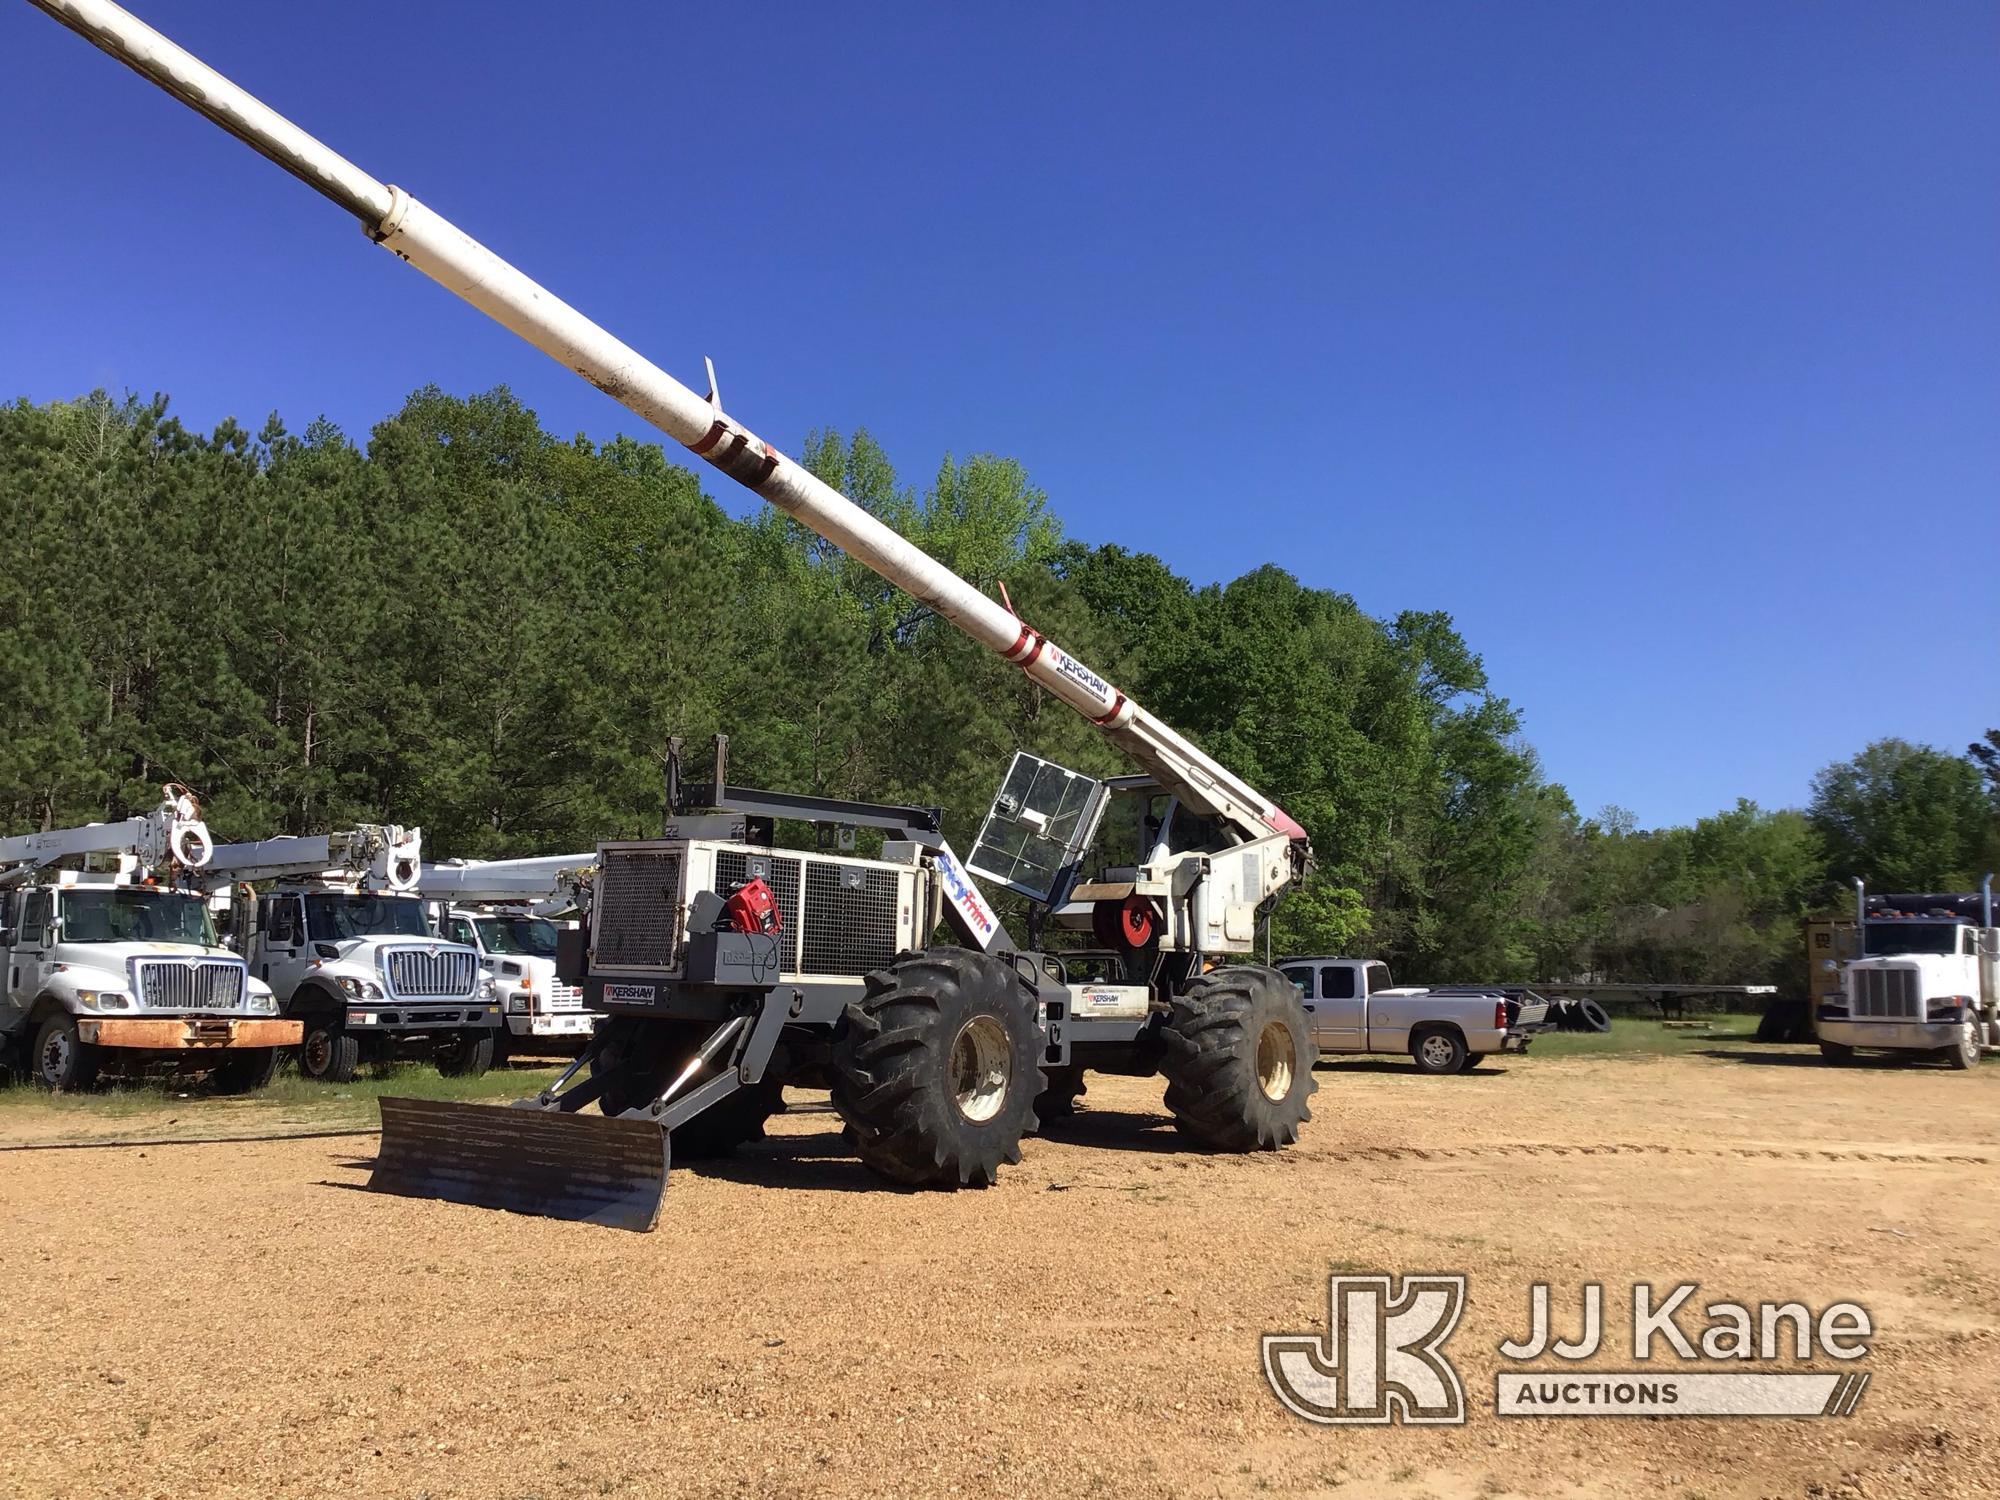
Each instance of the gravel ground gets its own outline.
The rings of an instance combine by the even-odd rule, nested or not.
[[[1825,1068],[1803,1051],[1723,1047],[1686,1058],[1511,1060],[1456,1079],[1419,1078],[1404,1064],[1360,1062],[1323,1069],[1315,1119],[1297,1149],[1249,1159],[1186,1151],[1160,1113],[1158,1083],[1094,1078],[1083,1115],[1040,1138],[990,1192],[887,1191],[846,1156],[831,1116],[787,1116],[774,1139],[719,1167],[676,1169],[659,1232],[642,1236],[365,1193],[369,1137],[0,1151],[0,1271],[12,1293],[0,1340],[0,1493],[25,1496],[561,1496],[1185,1495],[1826,1497],[2000,1493],[2000,1069]],[[1632,1280],[1701,1281],[1704,1296],[1865,1302],[1879,1325],[1863,1405],[1847,1420],[1514,1420],[1491,1414],[1498,1340],[1522,1332],[1531,1281],[1570,1288],[1597,1279],[1618,1308]],[[1471,1422],[1460,1428],[1313,1428],[1281,1410],[1259,1374],[1258,1333],[1324,1328],[1328,1271],[1466,1271],[1471,1305],[1448,1347],[1472,1396]],[[54,1139],[53,1114],[16,1106],[0,1118],[0,1148]],[[111,1122],[118,1138],[186,1131],[200,1101]]]

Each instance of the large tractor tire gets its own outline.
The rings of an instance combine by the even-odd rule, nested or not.
[[[218,1095],[234,1095],[250,1093],[267,1086],[275,1076],[280,1061],[280,1049],[273,1047],[237,1049],[230,1052],[211,1074],[209,1087]]]
[[[833,1050],[832,1099],[865,1166],[900,1186],[990,1186],[1002,1163],[1018,1163],[1021,1137],[1037,1128],[1033,1104],[1044,1089],[1034,985],[1011,964],[1000,958],[964,949],[941,948],[903,955],[888,967],[868,974],[863,998],[848,1005]]]
[[[1035,1102],[1034,1111],[1039,1123],[1045,1124],[1054,1119],[1069,1118],[1077,1114],[1077,1101],[1088,1092],[1083,1069],[1079,1064],[1061,1067],[1045,1068],[1046,1086]]]
[[[101,1049],[81,1040],[74,1016],[59,1011],[44,1021],[37,1031],[30,1063],[31,1077],[43,1086],[58,1092],[82,1091],[95,1084],[102,1062]]]
[[[654,1101],[714,1030],[703,1023],[619,1017],[603,1022],[607,1034],[590,1067],[591,1076],[603,1084],[598,1103],[601,1113],[611,1117]],[[676,1128],[670,1138],[677,1161],[725,1156],[741,1144],[764,1137],[767,1118],[783,1110],[782,1085],[768,1075],[760,1083],[741,1088]]]
[[[1311,1112],[1306,1099],[1318,1088],[1313,1073],[1315,1053],[1298,989],[1275,970],[1240,965],[1197,978],[1175,999],[1162,1035],[1166,1045],[1162,1067],[1168,1081],[1165,1102],[1181,1132],[1205,1147],[1227,1151],[1273,1150],[1291,1144]]]

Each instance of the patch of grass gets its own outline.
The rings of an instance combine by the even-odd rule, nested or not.
[[[202,1078],[162,1075],[108,1081],[88,1092],[54,1095],[34,1084],[14,1083],[0,1089],[0,1110],[61,1118],[108,1119],[149,1114],[168,1109],[196,1110],[218,1122],[225,1118],[240,1120],[246,1107],[280,1110],[289,1121],[324,1122],[374,1119],[377,1100],[383,1095],[469,1101],[510,1099],[534,1094],[558,1075],[561,1066],[499,1067],[478,1078],[446,1078],[424,1063],[414,1061],[368,1071],[347,1084],[329,1085],[283,1071],[266,1089],[242,1096],[215,1097]],[[179,1124],[188,1125],[192,1120],[183,1114]]]
[[[1656,1019],[1613,1016],[1608,1033],[1547,1031],[1536,1036],[1529,1049],[1529,1057],[1615,1055],[1657,1056],[1682,1054],[1690,1044],[1754,1040],[1757,1016],[1719,1015],[1703,1018],[1707,1025],[1669,1029]]]

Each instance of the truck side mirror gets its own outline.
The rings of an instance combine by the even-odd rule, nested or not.
[[[0,928],[0,947],[10,948],[16,945],[18,938],[17,929],[10,928]]]

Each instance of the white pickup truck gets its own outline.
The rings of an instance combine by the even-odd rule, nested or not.
[[[1376,960],[1303,956],[1281,959],[1276,967],[1299,989],[1320,1054],[1355,1053],[1408,1053],[1421,1073],[1446,1074],[1468,1071],[1486,1056],[1503,1051],[1523,1051],[1547,1018],[1545,1001],[1489,987],[1395,988],[1386,964]]]

